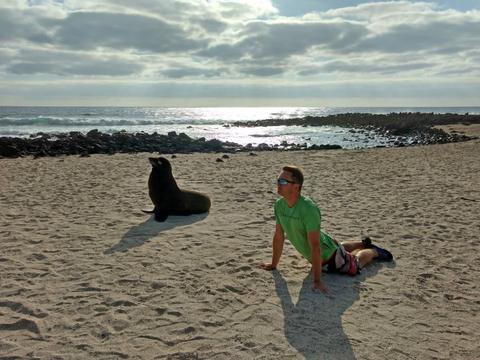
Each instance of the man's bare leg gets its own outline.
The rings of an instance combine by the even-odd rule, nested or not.
[[[363,268],[370,263],[376,258],[378,257],[378,254],[376,250],[368,248],[369,249],[356,249],[350,253],[358,258],[359,265],[361,269]]]
[[[358,250],[365,249],[365,247],[362,241],[358,240],[359,241],[353,240],[351,241],[346,241],[341,243],[343,247],[344,247],[346,251],[352,253],[353,251]]]
[[[379,257],[384,260],[392,260],[393,258],[392,254],[388,251],[372,244],[371,243],[371,239],[367,237],[363,240],[341,242],[341,243],[345,250],[358,258],[360,268],[362,268],[371,262],[375,259]]]

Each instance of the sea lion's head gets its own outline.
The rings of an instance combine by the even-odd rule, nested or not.
[[[156,158],[150,157],[149,161],[152,166],[152,170],[149,179],[149,188],[151,192],[153,188],[154,189],[163,188],[176,188],[177,185],[172,172],[172,167],[169,161],[163,157]]]
[[[151,157],[150,156],[149,161],[154,169],[162,172],[169,173],[171,174],[172,170],[171,164],[170,163],[166,158],[162,157],[156,158]]]

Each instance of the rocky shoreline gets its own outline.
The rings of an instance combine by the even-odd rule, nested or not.
[[[277,126],[281,125],[292,126],[338,126],[350,128],[375,128],[381,131],[388,131],[394,135],[404,135],[416,129],[422,129],[429,128],[433,126],[464,123],[462,124],[480,124],[480,115],[462,114],[438,114],[432,113],[408,112],[406,113],[374,114],[368,113],[344,113],[319,117],[309,116],[301,118],[279,119],[270,119],[254,121],[240,122],[235,122],[233,126],[244,127]]]
[[[85,134],[78,132],[73,132],[58,134],[39,133],[27,138],[0,137],[0,157],[13,158],[31,155],[35,157],[67,155],[87,156],[91,154],[104,154],[150,152],[157,152],[165,154],[203,152],[224,152],[229,153],[243,151],[304,150],[341,149],[340,145],[320,145],[294,144],[284,142],[274,145],[260,144],[256,146],[249,144],[245,146],[230,142],[224,142],[216,139],[208,140],[204,138],[194,139],[183,133],[170,132],[166,135],[141,133],[128,133],[123,131],[112,134],[102,133],[97,130],[92,130]],[[432,126],[460,123],[467,125],[480,123],[480,115],[475,115],[408,113],[399,113],[384,115],[356,113],[333,115],[322,117],[309,117],[293,119],[275,119],[247,122],[237,122],[232,126],[246,126],[251,127],[284,125],[291,126],[322,126],[329,125],[347,127],[353,132],[373,131],[390,139],[388,146],[399,146],[422,145],[466,141],[474,138],[459,134],[449,134]]]

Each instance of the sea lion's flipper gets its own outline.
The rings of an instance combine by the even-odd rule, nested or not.
[[[144,209],[140,210],[145,213],[152,214],[150,213],[155,213],[155,208],[151,210]]]
[[[164,211],[161,211],[156,208],[155,209],[155,220],[159,222],[164,222],[168,217],[168,213]]]

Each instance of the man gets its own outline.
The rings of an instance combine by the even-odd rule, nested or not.
[[[277,180],[277,192],[281,197],[276,202],[274,208],[276,220],[276,227],[272,245],[272,262],[264,262],[259,266],[266,270],[275,270],[278,264],[283,250],[285,233],[292,244],[300,254],[312,264],[313,280],[312,289],[327,292],[327,288],[321,280],[323,265],[328,265],[328,270],[355,275],[362,268],[375,259],[384,260],[392,260],[393,256],[390,252],[375,245],[371,244],[371,240],[367,238],[362,241],[350,241],[339,244],[320,229],[321,217],[320,209],[310,198],[300,195],[304,179],[302,171],[296,166],[285,166]]]

